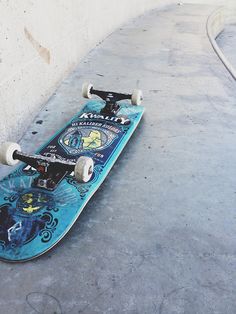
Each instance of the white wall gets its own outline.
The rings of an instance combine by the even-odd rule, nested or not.
[[[75,66],[87,52],[91,49],[101,40],[118,27],[129,19],[143,13],[147,10],[156,7],[160,1],[156,0],[86,0],[25,0],[19,1],[9,0],[0,2],[0,78],[0,121],[1,125],[0,142],[7,139],[12,140],[18,140],[25,129],[39,110],[41,106],[53,92],[56,86]]]
[[[118,27],[129,19],[137,16],[152,8],[171,2],[179,2],[174,0],[71,0],[24,0],[20,1],[12,0],[0,1],[0,106],[0,123],[1,127],[0,142],[4,140],[18,140],[46,100],[52,93],[60,81],[76,66],[83,56],[101,40]],[[205,1],[197,0],[187,1],[182,2],[222,3],[226,1],[211,0]],[[228,0],[227,4],[234,3],[234,0]]]

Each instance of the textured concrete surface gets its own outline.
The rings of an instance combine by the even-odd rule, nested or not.
[[[219,46],[227,58],[236,70],[236,56],[235,52],[236,44],[236,24],[226,24],[224,29],[222,33],[217,37],[217,42]]]
[[[146,113],[141,124],[103,185],[90,202],[68,235],[50,252],[35,260],[24,264],[13,264],[1,263],[0,313],[73,313],[115,313],[204,314],[235,313],[236,303],[236,214],[235,210],[236,194],[236,161],[235,136],[236,130],[235,83],[215,54],[206,36],[206,18],[215,8],[202,5],[174,5],[159,11],[154,11],[119,29],[88,55],[73,74],[65,81],[52,97],[21,141],[21,145],[28,151],[32,151],[75,113],[81,106],[80,86],[84,80],[92,81],[96,87],[128,92],[136,87],[142,88],[145,96]],[[7,168],[1,167],[2,176]]]

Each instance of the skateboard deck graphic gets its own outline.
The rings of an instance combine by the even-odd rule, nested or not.
[[[51,158],[55,158],[75,162],[80,155],[91,157],[94,162],[94,170],[91,180],[86,183],[78,183],[73,172],[68,172],[60,180],[56,188],[51,191],[33,185],[34,179],[38,176],[38,172],[32,167],[23,163],[14,171],[0,181],[0,259],[11,261],[25,261],[41,255],[52,247],[67,233],[82,211],[86,204],[105,178],[137,126],[144,111],[143,106],[132,106],[127,103],[121,103],[119,111],[115,116],[107,116],[100,113],[105,102],[98,100],[91,100],[83,107],[81,111],[77,114],[36,153]]]

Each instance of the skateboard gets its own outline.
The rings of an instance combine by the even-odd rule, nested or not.
[[[119,93],[97,90],[89,83],[84,83],[82,87],[82,96],[90,99],[75,116],[34,154],[30,155],[23,152],[17,143],[7,142],[0,146],[0,163],[13,166],[20,162],[19,167],[0,181],[0,260],[16,262],[25,261],[38,257],[46,252],[61,240],[77,219],[89,200],[103,182],[140,121],[145,108],[141,106],[142,93],[139,89],[130,94]],[[99,96],[94,98],[93,95]]]

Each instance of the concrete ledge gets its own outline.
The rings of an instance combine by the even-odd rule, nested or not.
[[[214,50],[226,68],[234,79],[236,80],[236,70],[226,57],[223,52],[220,48],[216,41],[217,36],[224,30],[226,18],[225,14],[225,10],[222,6],[211,13],[207,20],[207,24],[206,26],[207,30],[207,34]]]

